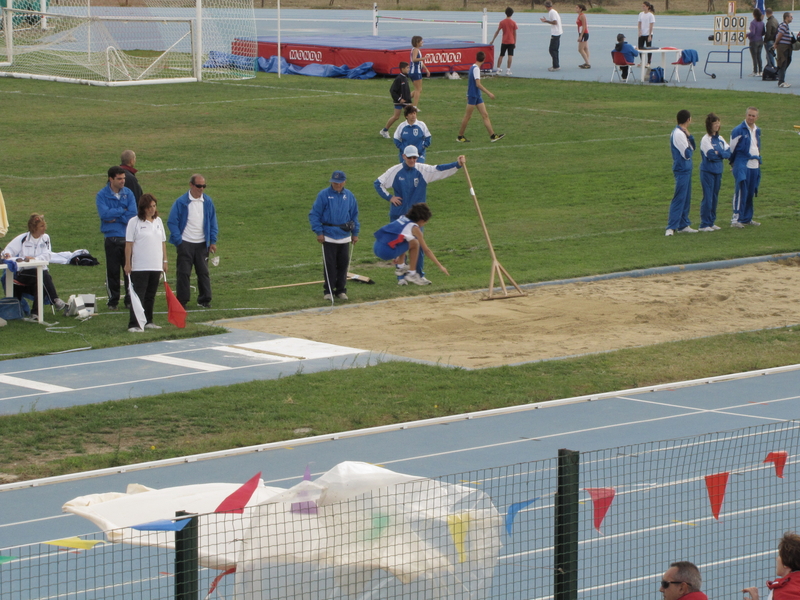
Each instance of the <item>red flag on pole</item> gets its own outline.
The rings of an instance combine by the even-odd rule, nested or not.
[[[186,311],[185,309],[176,298],[166,280],[165,279],[164,284],[167,301],[168,311],[168,322],[179,328],[185,328],[186,324]]]
[[[780,478],[783,478],[784,467],[788,457],[788,453],[785,451],[777,451],[768,453],[767,458],[762,462],[766,463],[770,462],[774,463],[776,475]]]
[[[726,489],[729,472],[720,473],[706,476],[705,480],[711,506],[713,517],[718,520]]]
[[[590,496],[593,502],[594,518],[594,527],[601,534],[600,527],[612,503],[615,496],[615,488],[585,488],[585,490]]]
[[[243,513],[246,505],[257,488],[261,476],[261,472],[259,472],[239,488],[222,501],[222,503],[215,509],[214,513]]]

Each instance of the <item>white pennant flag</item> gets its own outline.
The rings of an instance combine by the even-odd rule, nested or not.
[[[131,302],[131,307],[132,307],[140,328],[143,329],[146,323],[146,318],[143,306],[138,296],[135,292],[134,287],[131,281],[130,275],[128,275],[129,290],[128,291]]]

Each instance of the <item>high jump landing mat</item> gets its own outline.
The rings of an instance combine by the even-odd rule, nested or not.
[[[372,62],[374,71],[381,75],[398,75],[400,61],[409,62],[411,47],[409,37],[378,37],[372,36],[327,38],[316,36],[288,37],[281,39],[281,56],[288,62],[302,67],[312,64],[329,64],[337,66],[345,65],[350,68],[354,68],[366,62]],[[477,52],[483,51],[486,58],[481,68],[488,69],[493,66],[494,46],[486,44],[438,38],[426,38],[422,51],[426,65],[432,73],[467,71],[476,60]],[[277,37],[260,37],[256,38],[258,57],[270,58],[277,55]],[[233,41],[232,50],[233,54],[244,54],[245,45],[251,48],[252,38],[243,38]]]

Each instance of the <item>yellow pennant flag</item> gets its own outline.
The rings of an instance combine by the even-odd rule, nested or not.
[[[448,515],[448,524],[449,530],[459,556],[459,564],[466,561],[465,539],[469,529],[469,522],[471,518],[469,514],[463,514],[461,515]]]
[[[104,542],[101,540],[86,540],[76,537],[61,539],[44,542],[42,543],[46,544],[70,548],[81,549],[91,549],[96,545]]]

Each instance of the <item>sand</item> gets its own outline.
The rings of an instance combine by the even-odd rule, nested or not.
[[[316,311],[224,322],[226,327],[253,330],[372,350],[378,352],[470,368],[488,367],[621,349],[722,334],[800,324],[800,260],[791,259],[731,268],[540,287],[529,291],[525,297],[485,301],[486,292],[467,292],[443,295],[432,295],[359,305],[357,285],[350,284],[351,301],[331,311]]]

